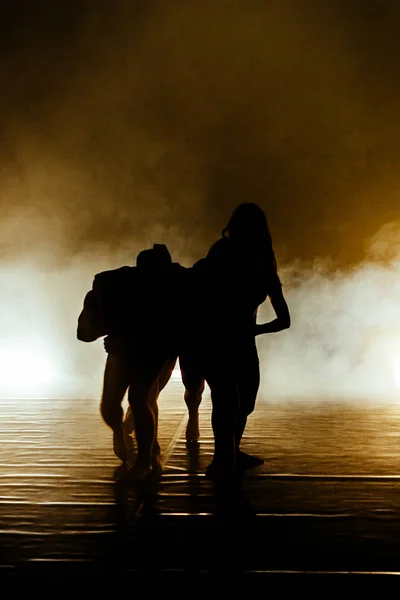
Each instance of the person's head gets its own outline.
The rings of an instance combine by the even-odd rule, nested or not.
[[[240,246],[249,250],[253,250],[260,251],[276,265],[271,235],[269,229],[267,218],[263,210],[255,203],[249,202],[238,205],[232,214],[228,223],[222,232],[223,237],[228,238]]]
[[[233,212],[228,223],[222,232],[223,236],[236,240],[246,242],[264,240],[270,236],[268,224],[266,216],[264,212],[256,203],[241,203]]]
[[[138,255],[136,261],[136,266],[141,269],[145,269],[149,271],[160,271],[165,269],[169,267],[172,263],[172,259],[167,247],[163,244],[154,244],[152,248],[141,251]]]

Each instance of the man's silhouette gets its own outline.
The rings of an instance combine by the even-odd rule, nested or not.
[[[136,267],[126,267],[101,273],[95,276],[92,289],[86,296],[83,310],[78,320],[77,338],[88,343],[107,334],[104,345],[108,354],[105,369],[100,413],[113,432],[113,446],[115,454],[125,463],[128,457],[127,436],[134,429],[139,453],[131,474],[139,478],[159,470],[160,450],[157,438],[158,418],[158,396],[169,380],[177,360],[179,339],[182,324],[181,303],[185,269],[172,261],[167,248],[163,245],[155,244],[152,249],[144,250],[138,255]],[[187,435],[189,442],[198,439],[198,410],[205,381],[183,376],[185,387],[185,398],[189,412]],[[128,390],[129,408],[124,428],[122,401]]]

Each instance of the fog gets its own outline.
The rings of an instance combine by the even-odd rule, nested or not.
[[[379,400],[385,402],[400,397],[400,223],[391,223],[383,227],[371,241],[367,248],[365,261],[352,269],[332,271],[329,265],[318,262],[311,268],[304,268],[299,264],[287,266],[282,272],[282,278],[292,317],[292,327],[287,331],[266,336],[258,341],[262,378],[260,396],[265,399],[279,397],[288,399],[333,398],[337,400]],[[267,301],[261,308],[259,318],[266,319],[273,317],[272,311]]]
[[[398,255],[396,245],[400,208],[398,199],[400,151],[400,38],[398,34],[399,6],[389,0],[353,2],[342,0],[203,0],[124,0],[115,4],[101,0],[15,0],[2,3],[0,26],[0,244],[1,308],[0,369],[2,393],[98,396],[105,357],[101,342],[86,346],[75,339],[76,319],[95,272],[133,262],[138,251],[156,241],[168,244],[174,259],[188,266],[202,256],[219,235],[235,205],[246,200],[258,202],[268,216],[293,323],[290,330],[258,340],[262,367],[262,398],[339,394],[349,397],[372,395],[383,398],[395,392],[398,347]]]
[[[333,271],[330,265],[320,261],[309,267],[298,263],[283,265],[280,273],[292,317],[292,326],[288,330],[258,338],[261,372],[260,401],[280,399],[301,400],[332,398],[344,400],[378,400],[384,403],[400,395],[400,223],[391,223],[378,232],[367,246],[365,262],[351,269]],[[84,296],[91,285],[94,274],[106,268],[114,268],[123,264],[134,264],[136,253],[132,250],[111,259],[107,256],[80,256],[67,267],[50,269],[48,265],[40,269],[36,261],[9,263],[0,270],[3,286],[0,310],[0,325],[2,332],[0,354],[2,358],[0,394],[4,397],[15,395],[84,398],[96,398],[100,395],[105,357],[102,339],[90,344],[76,340],[76,327]],[[268,300],[260,309],[258,322],[275,318]]]
[[[1,218],[0,257],[24,258],[34,247],[51,244],[51,259],[62,264],[81,253],[108,250],[112,256],[127,246],[147,244],[160,234],[176,256],[194,259],[206,251],[232,209],[245,199],[257,202],[267,211],[281,261],[328,259],[338,266],[356,264],[364,259],[364,244],[382,225],[400,219],[400,205],[398,201],[400,130],[398,107],[400,99],[399,73],[400,43],[398,33],[399,6],[389,0],[366,0],[362,3],[332,0],[215,0],[125,1],[116,3],[92,0],[43,0],[36,2],[16,0],[3,3],[2,35],[0,39],[0,161],[1,173],[0,202]]]

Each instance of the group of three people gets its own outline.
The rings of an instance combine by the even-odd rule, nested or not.
[[[212,406],[212,425],[214,437],[214,457],[207,469],[208,475],[219,480],[232,479],[238,471],[262,462],[242,451],[240,445],[248,417],[254,409],[260,381],[260,370],[255,337],[261,334],[277,332],[290,327],[290,314],[282,289],[267,219],[262,209],[254,203],[243,203],[235,209],[219,240],[214,243],[206,256],[188,268],[173,262],[166,245],[158,244],[138,254],[135,266],[106,271],[95,276],[92,289],[85,298],[83,310],[78,320],[77,338],[88,343],[105,335],[104,345],[108,354],[105,368],[101,409],[103,418],[113,431],[114,452],[124,463],[127,458],[126,430],[122,407],[123,398],[128,391],[129,413],[128,418],[135,435],[138,453],[129,474],[137,481],[160,472],[160,448],[157,437],[158,427],[158,396],[169,380],[178,358],[185,390],[184,395],[189,415],[186,433],[187,441],[197,441],[199,436],[198,415],[205,383],[210,387]],[[257,324],[257,309],[268,297],[277,317],[264,324]]]

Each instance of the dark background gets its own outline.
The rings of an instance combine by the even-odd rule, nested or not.
[[[198,259],[216,238],[238,202],[255,200],[267,211],[280,263],[328,258],[332,265],[347,266],[363,260],[367,243],[379,228],[400,218],[398,195],[400,70],[400,5],[390,0],[169,0],[39,0],[2,0],[0,11],[0,114],[1,220],[0,259],[43,251],[49,261],[67,262],[72,254],[121,251],[157,241],[167,242],[176,260]]]

